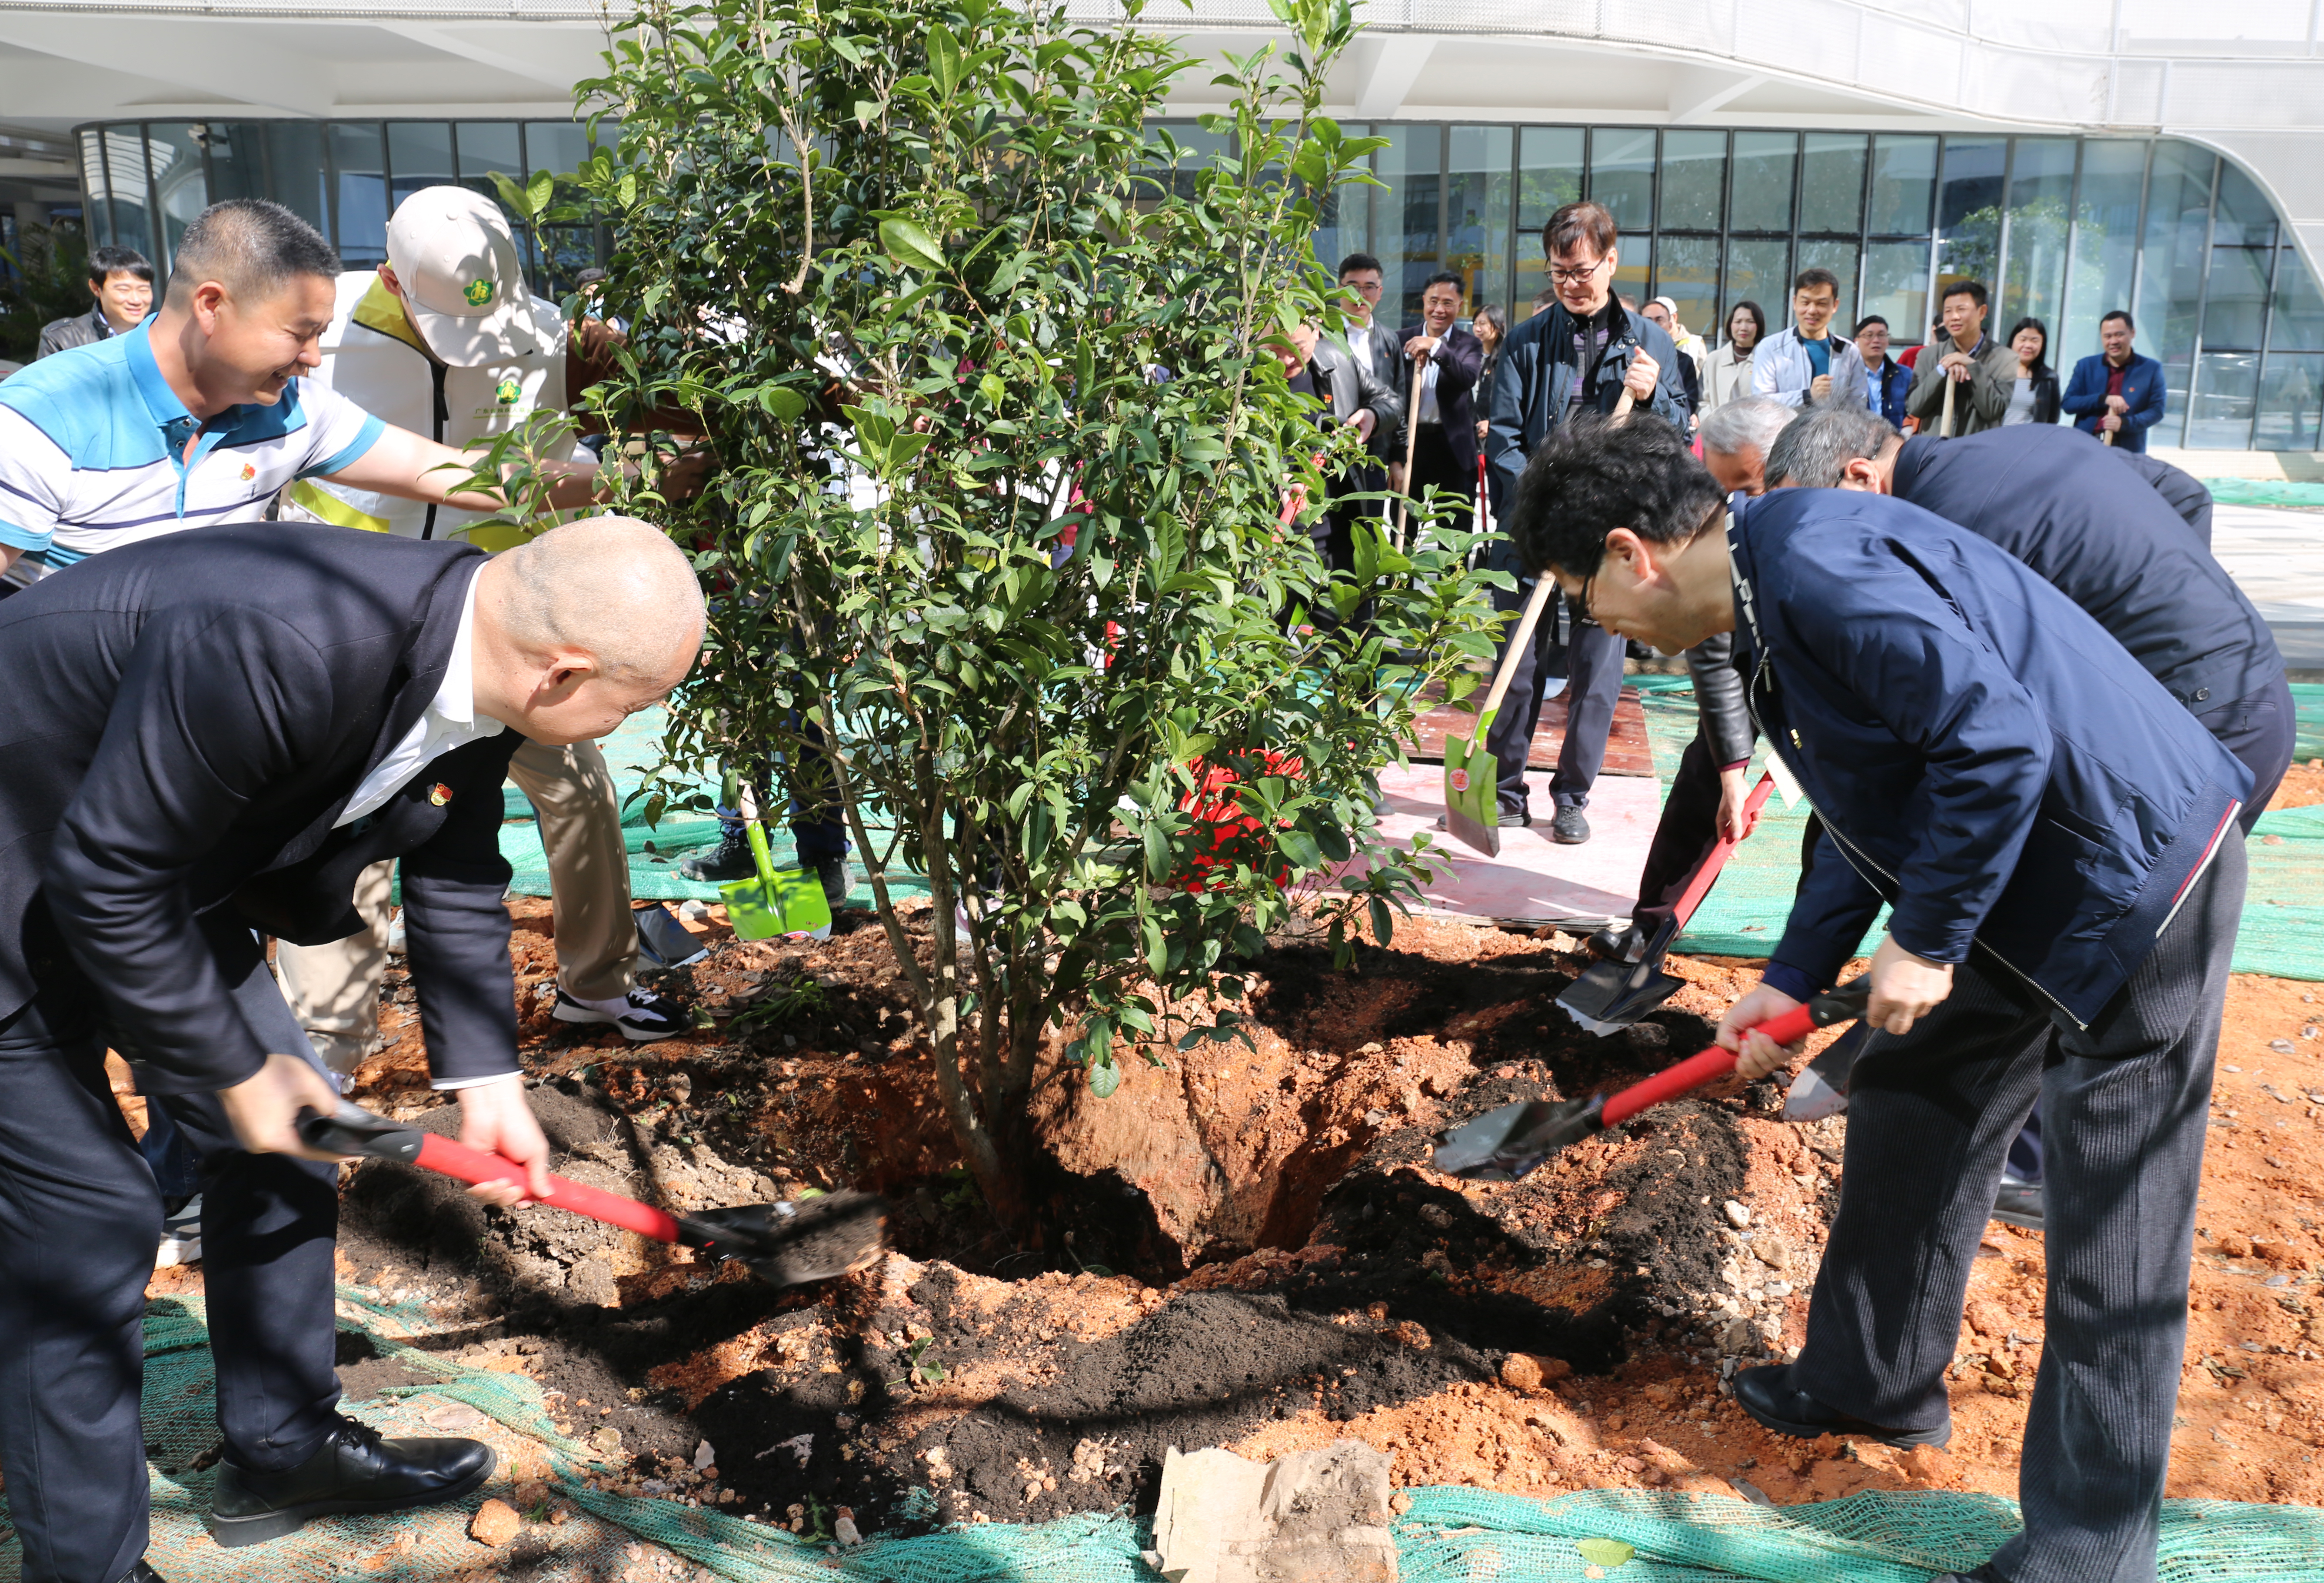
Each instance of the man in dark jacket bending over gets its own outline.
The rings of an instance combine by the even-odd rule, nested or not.
[[[466,1141],[522,1164],[531,1193],[546,1193],[546,1144],[521,1091],[499,830],[506,763],[522,736],[551,745],[596,738],[665,695],[690,668],[703,631],[703,603],[685,555],[647,524],[605,518],[561,527],[494,559],[472,548],[327,527],[218,526],[117,548],[46,578],[0,605],[0,673],[40,681],[0,695],[0,746],[11,766],[0,810],[0,1462],[28,1583],[146,1583],[147,1472],[140,1422],[143,1301],[161,1215],[156,1183],[111,1097],[103,1065],[108,1044],[196,1147],[205,1174],[205,1270],[223,1452],[213,1496],[212,1531],[228,1547],[279,1537],[324,1512],[394,1510],[467,1494],[490,1475],[493,1453],[474,1440],[389,1440],[334,1411],[336,1166],[304,1158],[294,1120],[337,1100],[270,976],[258,932],[309,944],[342,938],[362,926],[349,902],[364,865],[401,856],[409,947],[435,1086],[457,1092]],[[500,1204],[523,1196],[504,1183],[475,1191]]]
[[[1733,512],[1667,426],[1638,421],[1554,436],[1532,460],[1512,527],[1528,566],[1547,568],[1611,630],[1674,652],[1731,629],[1754,717],[1819,810],[1825,833],[1762,984],[1730,1008],[1719,1034],[1752,1077],[1787,1058],[1752,1027],[1831,983],[1886,900],[1895,911],[1873,962],[1868,1021],[1886,1032],[1855,1071],[1841,1197],[1797,1362],[1738,1373],[1737,1400],[1775,1431],[1941,1445],[1951,1433],[1946,1385],[1969,1273],[2009,1142],[2038,1095],[2045,1116],[2050,1177],[2046,1334],[2020,1468],[2024,1530],[1969,1577],[1990,1583],[2150,1583],[2184,1338],[2186,1284],[2208,1095],[2246,870],[2236,822],[2252,778],[2098,622],[2019,559],[1923,510],[1877,494],[1783,489]]]

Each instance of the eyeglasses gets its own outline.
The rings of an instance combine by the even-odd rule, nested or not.
[[[1609,262],[1612,255],[1609,254],[1588,265],[1578,268],[1569,268],[1552,265],[1547,267],[1546,272],[1554,282],[1562,285],[1584,285],[1602,268]]]

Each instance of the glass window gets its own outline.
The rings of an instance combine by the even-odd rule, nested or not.
[[[1812,266],[1830,270],[1839,278],[1835,319],[1840,332],[1844,335],[1855,321],[1858,283],[1858,244],[1853,241],[1805,238],[1799,243],[1797,266],[1801,272]],[[1789,292],[1787,285],[1784,301],[1788,317]]]
[[[351,269],[384,262],[384,236],[389,210],[383,159],[383,130],[378,123],[332,123],[329,129],[335,241],[343,261]],[[294,126],[299,124],[276,123],[276,126]]]
[[[1618,262],[1612,283],[1614,290],[1626,299],[1632,308],[1643,308],[1649,297],[1647,288],[1651,279],[1655,247],[1651,234],[1622,235],[1618,245]]]
[[[2136,320],[2139,345],[2171,371],[2174,393],[2183,392],[2195,336],[2215,161],[2213,153],[2173,139],[2156,143],[2147,195]]]
[[[1518,144],[1517,197],[1517,295],[1526,303],[1545,286],[1540,232],[1551,215],[1559,207],[1582,197],[1584,134],[1581,128],[1526,126],[1520,130]]]
[[[2107,311],[2130,308],[2137,245],[2139,211],[2144,190],[2147,149],[2144,142],[2094,140],[2083,143],[2072,250],[2071,281],[2066,324],[2061,331],[2059,365],[2070,371],[2075,361],[2099,351],[2098,322]]]
[[[509,177],[521,185],[530,178],[522,154],[519,124],[510,122],[461,122],[456,129],[459,183],[497,201],[498,189],[491,176],[495,173]]]
[[[2218,245],[2272,246],[2276,240],[2276,216],[2268,199],[2248,175],[2230,161],[2220,169],[2213,241]]]
[[[1652,130],[1617,128],[1594,128],[1591,138],[1590,197],[1609,210],[1627,242],[1632,233],[1649,232],[1653,223],[1655,135]]]
[[[2010,176],[2009,227],[1999,314],[2003,331],[2024,316],[2040,318],[2051,336],[2056,336],[2064,291],[2070,208],[2073,199],[2076,146],[2072,138],[2018,138]]]
[[[2003,180],[2006,162],[2007,141],[2000,139],[1947,138],[1945,147],[1939,201],[1939,272],[1941,284],[1962,279],[1975,279],[1992,288],[1998,257]]]
[[[146,164],[147,150],[142,124],[132,123],[106,127],[102,135],[110,202],[99,207],[109,208],[109,231],[114,244],[129,247],[150,258],[154,252],[149,216],[151,184]]]
[[[164,272],[185,228],[207,207],[208,203],[202,148],[193,134],[193,127],[184,124],[155,124],[149,128],[155,203],[161,221],[163,254],[155,263]]]
[[[2324,446],[2319,429],[2324,423],[2324,354],[2285,355],[2271,354],[2261,379],[2254,449],[2313,451]]]
[[[1805,134],[1802,165],[1800,228],[1803,232],[1857,234],[1862,216],[1868,141],[1863,134],[1812,132]]]
[[[1940,139],[1932,135],[1883,135],[1874,138],[1870,213],[1867,228],[1874,235],[1926,234],[1930,228]]]
[[[1325,195],[1321,207],[1314,245],[1318,262],[1336,279],[1341,262],[1351,253],[1370,252],[1370,188],[1351,183]],[[1368,136],[1369,129],[1363,123],[1343,124],[1342,131],[1350,137]],[[1358,162],[1360,170],[1369,172],[1372,159],[1367,155]]]
[[[391,209],[411,193],[428,186],[455,183],[456,178],[449,123],[416,121],[387,123],[388,159],[392,179]]]
[[[1748,240],[1739,238],[1729,241],[1725,299],[1729,308],[1735,302],[1747,299],[1757,302],[1762,309],[1771,336],[1790,322],[1790,244],[1783,240]]]
[[[84,188],[89,201],[89,243],[93,245],[111,244],[107,203],[108,189],[101,132],[89,131],[81,133],[79,141]]]
[[[2203,320],[2202,342],[2206,353],[2233,349],[2256,350],[2262,344],[2264,308],[2269,290],[2268,270],[2273,249],[2214,248]]]
[[[2217,353],[2207,351],[2200,360],[2186,441],[2189,449],[2245,449],[2251,446],[2257,385],[2258,354],[2246,352]]]
[[[591,155],[587,124],[577,122],[528,123],[525,127],[525,163],[529,171],[549,170],[560,175],[575,172]],[[1209,148],[1224,144],[1225,139],[1203,133],[1194,124],[1172,124],[1173,134],[1182,145]],[[618,132],[618,124],[607,123],[601,126],[597,146],[612,148]],[[464,165],[467,156],[466,126],[462,127],[462,154]],[[1351,136],[1363,134],[1361,125],[1344,128]]]
[[[1797,133],[1740,130],[1734,134],[1733,165],[1729,215],[1729,230],[1788,232],[1792,227],[1792,205]]]
[[[1659,223],[1662,229],[1712,231],[1720,229],[1726,167],[1727,133],[1718,131],[1675,130],[1665,132],[1663,138]]]
[[[1718,237],[1665,235],[1656,237],[1655,294],[1672,298],[1677,305],[1681,325],[1714,340],[1720,313],[1720,244]]]
[[[1889,322],[1893,346],[1900,348],[1925,342],[1932,309],[1928,301],[1930,244],[1925,239],[1905,242],[1874,242],[1866,246],[1861,315],[1878,314]]]
[[[1387,283],[1378,312],[1383,322],[1401,326],[1417,322],[1422,285],[1427,276],[1443,267],[1438,230],[1443,128],[1433,125],[1388,125],[1381,130],[1390,143],[1376,154],[1377,170],[1386,190],[1375,190],[1375,231]]]
[[[2275,283],[2274,309],[2269,329],[2271,349],[2324,350],[2324,298],[2320,298],[2313,278],[2294,247],[2287,243],[2281,250]]]
[[[1507,126],[1456,126],[1450,129],[1446,266],[1463,275],[1464,314],[1471,315],[1487,303],[1508,307],[1511,292],[1509,260],[1514,131]]]

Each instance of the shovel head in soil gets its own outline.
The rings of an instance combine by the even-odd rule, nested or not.
[[[1556,1001],[1583,1029],[1604,1037],[1633,1025],[1683,986],[1684,980],[1662,971],[1661,964],[1672,943],[1711,888],[1727,859],[1751,831],[1775,785],[1774,776],[1765,774],[1746,799],[1743,837],[1729,838],[1722,834],[1697,865],[1677,901],[1661,923],[1637,962],[1602,961],[1587,969]]]
[[[678,1217],[649,1204],[551,1174],[551,1192],[536,1201],[724,1259],[737,1259],[773,1284],[788,1285],[830,1278],[867,1264],[881,1251],[887,1204],[875,1195],[846,1192],[788,1203],[740,1206]],[[502,1157],[467,1147],[449,1139],[344,1103],[332,1115],[304,1111],[298,1126],[302,1140],[318,1151],[411,1164],[471,1183],[523,1182],[523,1168]]]
[[[1715,1045],[1665,1071],[1612,1094],[1562,1102],[1533,1101],[1503,1106],[1440,1135],[1432,1163],[1440,1172],[1471,1180],[1514,1181],[1526,1174],[1563,1147],[1624,1122],[1652,1106],[1682,1096],[1733,1072],[1737,1054]],[[1815,1028],[1862,1015],[1868,995],[1868,983],[1860,978],[1757,1026],[1779,1045],[1791,1045]]]

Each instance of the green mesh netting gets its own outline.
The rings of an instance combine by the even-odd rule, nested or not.
[[[531,1583],[602,1583],[668,1578],[679,1560],[734,1583],[1149,1583],[1156,1575],[1139,1557],[1152,1543],[1150,1523],[1120,1513],[1077,1516],[1035,1527],[986,1523],[839,1549],[676,1501],[610,1496],[586,1484],[593,1453],[557,1431],[533,1379],[468,1367],[414,1342],[429,1340],[426,1311],[342,1287],[338,1323],[424,1383],[392,1387],[347,1410],[391,1435],[466,1434],[493,1443],[501,1466],[486,1487],[460,1503],[394,1515],[326,1518],[266,1547],[220,1551],[201,1526],[212,1476],[191,1467],[214,1442],[213,1379],[201,1300],[163,1297],[147,1307],[144,1430],[152,1460],[152,1543],[148,1557],[172,1583],[217,1583],[258,1577],[294,1583],[365,1578],[392,1583],[429,1583],[493,1558],[466,1532],[484,1499],[519,1500],[519,1483],[538,1483],[551,1495],[499,1559],[521,1560]],[[1987,1495],[1868,1492],[1834,1502],[1769,1509],[1729,1498],[1643,1491],[1590,1491],[1542,1500],[1462,1487],[1417,1488],[1395,1530],[1405,1583],[1567,1583],[1589,1577],[1576,1541],[1613,1538],[1635,1546],[1636,1559],[1618,1569],[1624,1583],[1912,1583],[1981,1563],[2019,1528],[2015,1505]],[[2311,1508],[2169,1500],[2162,1516],[2161,1577],[2167,1583],[2223,1578],[2324,1583],[2324,1513]],[[0,1516],[0,1578],[15,1578],[22,1565],[14,1532]]]
[[[2233,964],[2235,971],[2303,980],[2324,980],[2324,806],[2266,813],[2258,822],[2248,844],[2249,873],[2246,898]],[[1677,943],[1677,950],[1692,954],[1766,956],[1779,938],[1800,871],[1799,856],[1808,807],[1784,808],[1780,796],[1771,796],[1752,835],[1730,857],[1716,884]],[[1698,723],[1693,693],[1687,677],[1637,677],[1658,775],[1666,787]],[[2324,685],[2293,686],[2298,728],[2297,755],[2302,762],[2324,755]],[[1886,926],[1885,908],[1861,947],[1868,955]],[[1763,745],[1748,774],[1755,781],[1766,763]]]
[[[2202,480],[2218,503],[2267,506],[2324,507],[2324,483],[2275,479],[2218,478]]]

